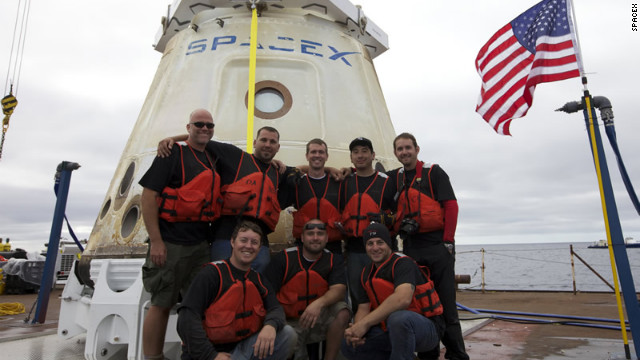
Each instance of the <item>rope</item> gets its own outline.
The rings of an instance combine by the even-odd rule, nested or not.
[[[13,303],[0,303],[0,316],[9,315],[15,315],[20,314],[25,312],[25,308],[24,304],[15,302]]]

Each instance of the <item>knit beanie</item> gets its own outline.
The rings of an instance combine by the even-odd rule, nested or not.
[[[373,222],[364,230],[363,235],[363,240],[366,246],[367,241],[372,238],[381,238],[384,242],[388,244],[389,247],[393,249],[392,241],[388,229],[382,224]]]

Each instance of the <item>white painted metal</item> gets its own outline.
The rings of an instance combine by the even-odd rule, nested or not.
[[[353,5],[349,0],[260,0],[259,2],[267,5],[265,12],[275,12],[282,8],[293,9],[299,9],[311,15],[325,17],[344,25],[346,34],[355,38],[366,47],[373,59],[388,49],[388,35],[372,21],[365,16],[362,7]],[[194,15],[204,10],[230,8],[239,11],[246,11],[249,1],[243,0],[177,0],[169,7],[167,16],[163,17],[162,24],[156,36],[155,49],[163,53],[167,43],[177,32],[188,27]]]
[[[141,333],[144,316],[149,304],[150,295],[144,290],[142,283],[141,270],[144,259],[93,259],[91,273],[96,286],[94,291],[89,291],[88,287],[80,284],[75,276],[70,277],[63,291],[58,331],[58,335],[64,339],[70,339],[78,335],[86,333],[84,355],[85,359],[100,360],[127,358],[131,360],[142,359]],[[177,315],[174,310],[171,315],[165,342],[165,354],[177,359],[180,350],[180,340],[176,330]]]

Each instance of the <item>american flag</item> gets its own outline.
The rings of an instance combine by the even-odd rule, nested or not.
[[[476,59],[476,68],[482,80],[482,87],[476,110],[494,129],[499,134],[510,135],[509,128],[511,120],[525,115],[532,103],[535,88],[538,83],[557,81],[580,76],[577,54],[573,42],[573,35],[569,21],[569,14],[566,0],[544,0],[535,5],[503,27],[482,47]]]

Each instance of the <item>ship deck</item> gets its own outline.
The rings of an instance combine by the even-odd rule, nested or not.
[[[465,311],[459,311],[468,353],[473,360],[564,359],[624,359],[625,355],[621,332],[607,329],[555,324],[534,324],[490,319]],[[28,323],[24,321],[30,309],[37,299],[37,294],[0,295],[0,303],[18,302],[25,305],[26,314],[0,316],[0,353],[11,354],[12,358],[29,359],[83,359],[84,336],[64,341],[58,339],[56,332],[60,306],[62,288],[58,287],[52,291],[45,323],[32,325],[31,321],[35,314],[35,307]],[[616,297],[610,293],[591,293],[547,292],[489,291],[485,292],[464,290],[458,292],[458,302],[468,308],[552,314],[617,319]],[[628,332],[630,350],[634,352],[631,336]]]

